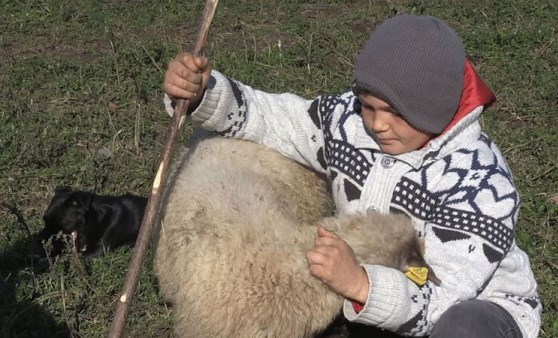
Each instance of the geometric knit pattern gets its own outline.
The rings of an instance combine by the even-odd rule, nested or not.
[[[516,222],[519,208],[519,198],[509,173],[498,166],[496,156],[489,160],[479,158],[478,150],[461,149],[446,156],[437,162],[436,176],[440,174],[440,163],[444,164],[441,177],[436,179],[441,182],[448,182],[441,189],[438,185],[435,192],[426,189],[429,180],[430,166],[426,165],[411,176],[418,180],[414,181],[404,177],[397,185],[392,200],[397,208],[401,208],[418,219],[431,223],[439,228],[482,238],[486,242],[482,247],[488,262],[498,262],[509,249],[514,237],[513,224]],[[490,204],[490,208],[485,207]]]
[[[430,302],[431,296],[433,292],[432,288],[431,283],[427,283],[422,286],[419,286],[420,293],[411,296],[411,300],[415,303],[419,303],[418,298],[421,297],[420,303],[422,304],[418,313],[408,321],[399,327],[396,332],[400,334],[418,335],[422,332],[427,331],[428,322],[426,318],[428,305]]]
[[[218,135],[229,137],[235,137],[238,132],[239,132],[246,122],[246,112],[247,108],[246,99],[236,83],[232,80],[228,79],[235,99],[237,104],[234,111],[230,111],[227,115],[228,125],[229,127],[224,130],[218,131]]]
[[[481,237],[499,251],[503,255],[509,248],[513,239],[513,231],[505,225],[494,218],[474,212],[456,209],[446,205],[439,205],[438,200],[432,194],[420,185],[405,178],[403,178],[400,184],[397,185],[393,197],[393,202],[396,208],[404,210],[416,218],[427,222],[434,223],[438,227]],[[469,203],[474,204],[474,200]]]
[[[327,162],[331,168],[346,175],[355,182],[358,186],[362,187],[369,173],[370,165],[361,153],[349,144],[336,140],[332,140],[329,144],[327,156]]]
[[[308,111],[308,113],[314,125],[324,133],[324,137],[325,149],[323,153],[323,159],[320,155],[317,159],[323,169],[327,168],[330,178],[341,173],[344,178],[342,183],[344,195],[347,202],[358,200],[361,196],[361,191],[368,176],[370,167],[370,163],[360,151],[347,141],[347,132],[344,128],[344,124],[348,118],[354,115],[354,109],[349,109],[355,100],[349,95],[342,96],[322,96],[312,102]],[[334,139],[332,133],[331,128],[323,128],[323,126],[331,126],[334,111],[340,107],[346,113],[338,121],[338,126],[339,138]]]

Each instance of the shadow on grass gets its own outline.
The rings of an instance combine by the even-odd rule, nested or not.
[[[0,337],[11,337],[15,338],[24,337],[72,337],[70,329],[64,324],[57,322],[54,315],[47,312],[41,305],[52,298],[60,296],[59,292],[52,292],[45,294],[40,294],[37,287],[38,275],[47,272],[50,266],[48,260],[36,260],[36,255],[44,252],[41,244],[36,242],[20,212],[14,207],[4,205],[10,212],[16,216],[17,220],[26,230],[27,236],[16,241],[8,247],[0,247]]]
[[[41,295],[35,289],[36,278],[33,271],[28,266],[25,255],[20,258],[21,246],[29,243],[18,243],[8,250],[4,250],[0,256],[0,337],[72,337],[71,332],[65,324],[58,323],[53,315],[48,313],[40,304],[48,302],[50,298],[59,297],[58,292]],[[27,286],[32,290],[23,290]]]

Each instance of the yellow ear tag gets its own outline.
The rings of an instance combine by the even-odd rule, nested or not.
[[[424,267],[409,267],[409,271],[405,272],[405,276],[420,286],[424,285],[426,283],[428,274],[428,269]]]

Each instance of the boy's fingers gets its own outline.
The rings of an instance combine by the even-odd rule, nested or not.
[[[319,237],[327,237],[332,238],[339,239],[339,237],[335,232],[329,231],[322,227],[323,226],[318,226],[317,229],[317,233]]]
[[[314,241],[315,248],[316,247],[322,247],[320,246],[327,247],[336,247],[339,242],[337,238],[335,238],[327,236],[318,236]]]
[[[200,58],[199,57],[195,57],[192,55],[188,53],[182,53],[176,58],[172,61],[171,62],[170,66],[176,68],[186,68],[190,71],[193,72],[200,72],[204,69],[201,69],[196,60]]]
[[[315,249],[308,251],[306,254],[307,261],[311,264],[315,264],[322,265],[325,259],[324,255],[322,253],[318,252]]]
[[[311,274],[317,278],[321,280],[324,276],[324,270],[322,266],[318,265],[310,265],[309,269]]]
[[[176,76],[170,76],[165,84],[167,88],[166,89],[178,90],[196,93],[199,88],[199,84],[197,84],[189,80]]]
[[[194,58],[194,63],[197,68],[202,72],[205,71],[208,65],[208,59],[202,56],[200,56]]]
[[[178,77],[173,80],[178,81],[182,81],[189,86],[189,90],[190,89],[194,86],[199,86],[202,82],[202,75],[198,73],[190,72],[192,71],[183,71]],[[182,83],[175,83],[178,85],[182,85]]]
[[[331,255],[332,247],[324,245],[317,245],[313,247],[309,252],[310,253],[322,255],[324,258],[329,256]]]
[[[176,78],[185,79],[189,80],[190,82],[197,83],[201,83],[202,77],[198,72],[198,70],[193,66],[194,70],[187,66],[178,62],[172,62],[169,66],[167,73],[170,80],[176,81]]]
[[[170,96],[175,99],[177,98],[188,99],[193,99],[195,95],[195,94],[180,87],[172,84],[167,84],[164,89],[166,93]]]

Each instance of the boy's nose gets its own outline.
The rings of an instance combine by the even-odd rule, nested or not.
[[[388,130],[389,128],[388,118],[389,118],[388,114],[390,113],[386,112],[380,111],[375,111],[373,115],[371,128],[373,132],[378,133],[384,132]]]

